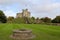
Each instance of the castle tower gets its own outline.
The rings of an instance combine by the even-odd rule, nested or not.
[[[30,11],[29,13],[28,9],[24,9],[23,8],[22,13],[17,13],[16,18],[21,17],[28,17],[29,19],[30,15]]]
[[[24,9],[26,10],[23,10],[22,15],[23,13],[23,17],[30,17],[30,11],[29,13],[28,9]]]

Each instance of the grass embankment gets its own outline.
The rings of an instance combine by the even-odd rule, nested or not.
[[[33,31],[33,34],[37,37],[32,40],[60,40],[60,27],[58,26],[47,25],[37,24],[0,24],[0,40],[12,40],[10,37],[11,33],[12,35],[12,30],[14,29],[27,28]]]

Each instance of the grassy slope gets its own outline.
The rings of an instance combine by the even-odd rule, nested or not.
[[[0,24],[0,40],[12,40],[10,37],[11,33],[12,35],[12,30],[14,29],[27,28],[33,30],[33,32],[36,36],[36,38],[32,40],[60,40],[60,27],[58,26],[54,26],[46,25],[34,24]]]

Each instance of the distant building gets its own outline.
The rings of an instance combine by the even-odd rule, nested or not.
[[[29,13],[28,9],[24,9],[23,8],[22,13],[17,13],[16,18],[21,17],[19,18],[24,17],[30,17],[30,11]]]

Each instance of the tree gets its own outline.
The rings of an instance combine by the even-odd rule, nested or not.
[[[17,24],[23,23],[24,25],[25,21],[23,17],[19,18],[21,17],[19,17],[14,19],[14,23],[19,23]]]
[[[40,19],[37,17],[35,20],[35,24],[39,24],[40,23]]]
[[[41,18],[42,21],[46,23],[51,23],[51,18],[45,17],[46,18]]]
[[[52,22],[53,23],[60,23],[60,16],[55,16],[57,17],[53,19]]]
[[[26,24],[30,24],[30,18],[26,17],[25,17],[24,18]]]
[[[7,21],[7,19],[5,15],[1,9],[0,11],[0,22],[2,23],[6,23]]]
[[[35,22],[35,17],[31,17],[30,19],[30,23],[34,24]]]
[[[9,23],[13,23],[14,21],[14,17],[10,16],[7,18],[7,22]]]

